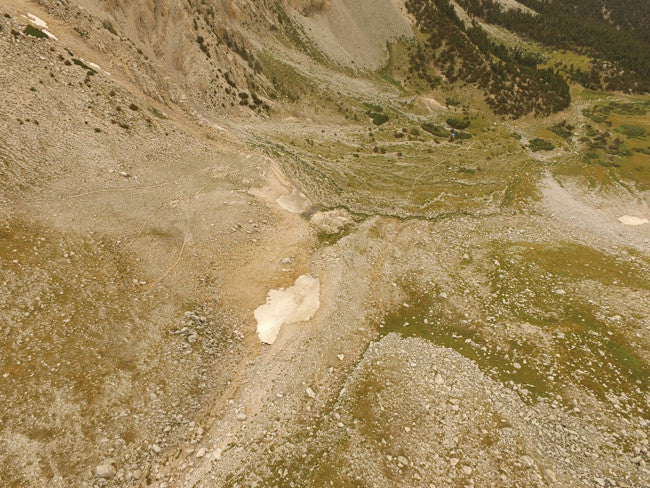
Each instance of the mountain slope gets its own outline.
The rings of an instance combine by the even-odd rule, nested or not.
[[[241,0],[5,0],[0,7],[0,409],[0,486],[17,487],[403,487],[641,487],[649,480],[650,310],[650,98],[644,94],[642,64],[621,66],[644,40],[642,7],[626,22],[623,2],[454,1]],[[257,328],[267,311],[281,328],[275,342]],[[621,43],[607,46],[579,33],[605,33]],[[587,16],[571,12],[586,6],[594,10]],[[576,30],[550,36],[568,24]]]

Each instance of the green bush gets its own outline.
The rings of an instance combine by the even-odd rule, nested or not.
[[[50,37],[42,31],[30,25],[27,25],[24,30],[24,34],[41,39],[44,38],[46,39]]]
[[[463,119],[462,119],[455,117],[449,117],[446,121],[447,124],[454,129],[463,130],[469,127],[470,126],[470,122],[467,118]]]
[[[383,108],[381,106],[374,104],[366,102],[364,102],[363,105],[370,110],[368,111],[371,112],[383,112]]]
[[[641,126],[631,125],[623,125],[616,130],[616,131],[625,135],[630,138],[641,138],[645,137],[647,132],[645,128]]]
[[[569,139],[573,135],[573,131],[574,127],[566,122],[566,120],[551,127],[550,126],[550,130],[557,135],[565,139]]]
[[[387,114],[383,113],[373,112],[369,112],[368,115],[372,120],[375,125],[381,125],[387,122],[390,118]]]
[[[550,142],[546,140],[539,138],[530,139],[528,147],[534,152],[543,151],[549,151],[555,149],[555,146]]]
[[[443,127],[427,122],[426,122],[421,125],[422,129],[436,136],[441,137],[446,137],[449,135],[449,131]]]
[[[76,65],[86,70],[88,75],[92,75],[96,74],[96,70],[95,70],[87,65],[82,61],[76,58],[72,58],[72,62]]]

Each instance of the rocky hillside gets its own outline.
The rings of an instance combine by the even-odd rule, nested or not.
[[[620,1],[455,0],[3,0],[0,8],[0,487],[374,487],[645,487],[650,481],[650,137],[645,6],[633,1],[634,17]]]

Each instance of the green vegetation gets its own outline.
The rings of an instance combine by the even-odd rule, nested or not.
[[[560,123],[554,125],[549,129],[557,135],[565,139],[569,139],[572,137],[574,128],[571,124],[568,124],[566,120],[565,120]]]
[[[486,102],[497,113],[516,118],[529,113],[544,115],[569,107],[570,99],[569,87],[564,78],[553,69],[540,67],[541,58],[533,53],[507,47],[501,43],[496,43],[479,24],[475,23],[469,28],[458,16],[455,9],[448,0],[407,0],[406,6],[411,14],[417,19],[419,28],[427,36],[410,52],[410,74],[426,81],[432,89],[440,85],[443,77],[449,82],[464,81],[477,87],[484,93]]]
[[[36,38],[43,39],[47,39],[50,37],[49,36],[39,29],[34,27],[31,25],[27,25],[24,30],[25,34]]]
[[[638,346],[633,346],[622,333],[605,320],[594,303],[586,301],[571,293],[572,283],[597,282],[606,287],[623,287],[634,290],[650,290],[650,281],[642,266],[615,258],[590,247],[570,243],[549,247],[528,243],[502,245],[496,242],[492,258],[495,265],[490,275],[492,291],[496,296],[496,303],[504,304],[515,317],[530,323],[555,336],[557,356],[554,363],[558,371],[552,380],[556,388],[572,383],[585,387],[602,399],[609,391],[629,398],[627,408],[635,414],[647,414],[649,409],[643,397],[648,388],[648,368],[638,354]],[[539,361],[531,356],[532,361]]]
[[[459,0],[459,4],[471,15],[476,16],[491,24],[496,24],[557,49],[570,49],[580,52],[586,51],[596,57],[610,62],[594,62],[590,71],[575,70],[574,79],[588,88],[599,89],[604,86],[608,89],[641,92],[647,92],[650,88],[650,61],[647,54],[650,50],[650,38],[647,27],[649,22],[647,4],[644,0],[620,1],[608,1],[606,15],[602,4],[595,0],[576,0],[547,2],[540,0],[523,0],[524,5],[536,11],[537,16],[518,9],[503,9],[500,3],[493,0]]]
[[[367,114],[372,120],[374,124],[378,126],[382,125],[387,122],[390,118],[391,117],[387,114],[382,112],[368,112]]]
[[[448,137],[450,133],[448,129],[447,129],[442,126],[427,122],[421,125],[422,129],[436,136],[441,137]]]
[[[534,138],[529,141],[528,146],[532,152],[544,151],[549,151],[555,149],[555,146],[550,142],[541,138]]]
[[[422,124],[421,135],[405,137],[395,138],[396,127],[382,126],[369,132],[367,126],[360,125],[355,129],[349,128],[344,138],[335,140],[319,131],[304,134],[299,138],[274,132],[268,136],[274,141],[267,145],[268,153],[282,161],[284,169],[325,207],[344,207],[356,214],[381,214],[405,218],[414,216],[433,218],[443,215],[471,214],[477,211],[500,211],[500,200],[494,196],[502,194],[511,183],[513,177],[524,172],[536,173],[520,143],[511,138],[505,127],[490,125],[490,131],[479,129],[472,136],[473,145],[461,144],[470,134],[461,133],[451,139],[449,128],[430,122]],[[525,197],[520,191],[514,199],[523,201]]]
[[[72,57],[72,62],[76,65],[86,70],[88,76],[91,76],[97,73],[94,69],[87,65],[82,61],[80,59]]]
[[[622,134],[623,134],[630,138],[644,138],[647,132],[645,128],[640,126],[634,125],[623,125],[616,129],[616,130]]]
[[[455,129],[461,130],[465,129],[470,126],[470,122],[469,119],[465,118],[466,119],[462,119],[455,117],[450,117],[446,119],[446,123],[451,127]]]

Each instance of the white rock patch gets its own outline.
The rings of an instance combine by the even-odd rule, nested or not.
[[[312,202],[300,190],[293,188],[292,192],[281,196],[276,199],[276,203],[285,210],[295,214],[299,214],[309,210],[312,206]]]
[[[316,213],[311,217],[310,222],[321,231],[330,234],[334,234],[342,230],[346,226],[354,222],[348,211],[341,209],[334,210]]]
[[[28,12],[27,16],[30,21],[37,26],[41,28],[46,29],[48,28],[47,23],[38,17]]]
[[[636,217],[634,216],[624,215],[618,218],[618,219],[622,224],[635,226],[640,225],[646,224],[650,221],[648,219]]]
[[[54,40],[59,41],[52,33],[47,30],[48,28],[47,23],[38,17],[30,13],[28,13],[26,18],[34,25],[41,29],[48,37]]]
[[[290,324],[311,319],[320,306],[320,280],[309,275],[302,275],[295,281],[294,285],[285,289],[271,290],[267,296],[266,303],[257,308],[254,313],[257,324],[257,331],[259,340],[267,344],[273,344],[277,337],[283,324]]]

